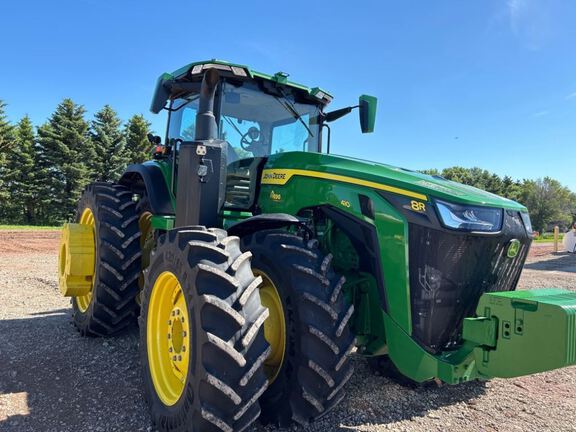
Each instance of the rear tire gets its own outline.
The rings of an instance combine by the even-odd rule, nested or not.
[[[354,372],[347,357],[355,346],[355,339],[349,329],[348,323],[353,313],[353,306],[346,304],[342,289],[345,279],[334,272],[331,265],[332,255],[323,256],[315,240],[305,242],[302,238],[284,231],[270,230],[256,233],[243,238],[243,249],[253,253],[252,265],[254,272],[263,274],[272,281],[282,302],[286,331],[284,357],[276,376],[260,400],[262,411],[261,419],[263,423],[272,423],[286,428],[293,421],[305,425],[322,416],[337,405],[344,396],[343,388]]]
[[[90,296],[72,298],[73,314],[73,322],[82,336],[110,336],[136,322],[137,306],[135,299],[138,292],[138,279],[141,269],[140,232],[138,224],[138,216],[132,192],[124,186],[110,183],[92,183],[86,187],[79,202],[76,221],[80,222],[83,214],[88,211],[92,212],[95,238],[95,258],[94,281]]]
[[[156,249],[152,253],[150,265],[145,272],[145,284],[142,300],[140,323],[140,352],[145,394],[155,426],[162,432],[211,431],[239,432],[246,429],[260,414],[258,399],[268,386],[262,365],[270,350],[263,333],[263,324],[268,315],[268,309],[261,307],[258,286],[260,279],[254,277],[250,264],[250,254],[240,252],[238,237],[227,237],[224,230],[195,226],[172,230],[159,237]],[[170,307],[157,307],[156,297],[163,291],[162,276],[171,273],[177,280],[185,301],[171,300],[185,309],[190,325],[183,328],[190,336],[179,345],[188,345],[186,350],[170,344],[174,337],[155,333],[156,323],[168,322],[171,327],[173,317],[181,314],[170,315]],[[173,379],[175,366],[177,370],[177,381],[164,392],[165,383]],[[173,299],[181,298],[179,293]]]

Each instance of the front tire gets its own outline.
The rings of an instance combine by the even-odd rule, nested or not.
[[[205,431],[234,432],[245,430],[260,414],[258,399],[268,385],[261,365],[270,352],[264,337],[263,326],[269,311],[261,306],[258,289],[260,279],[254,277],[250,264],[250,253],[241,253],[238,237],[227,237],[225,230],[188,227],[169,231],[158,239],[157,247],[152,253],[150,265],[146,271],[140,321],[140,351],[145,394],[154,424],[163,432]]]
[[[260,400],[262,411],[262,423],[272,423],[285,428],[294,422],[305,425],[322,416],[338,404],[344,396],[343,387],[354,372],[347,357],[355,346],[355,339],[349,329],[348,323],[353,313],[353,306],[346,304],[342,290],[345,279],[334,272],[331,265],[332,255],[324,256],[319,249],[316,240],[306,242],[301,238],[285,231],[269,230],[256,233],[243,238],[243,249],[253,253],[252,268],[264,278],[264,290],[271,283],[281,302],[281,315],[274,317],[274,300],[270,304],[271,316],[267,322],[267,338],[272,346],[272,355],[267,361],[267,371],[271,384]],[[277,329],[285,326],[285,336],[279,338]],[[286,345],[276,346],[279,340]],[[267,294],[263,299],[275,297]],[[282,359],[281,364],[276,364],[277,359]]]

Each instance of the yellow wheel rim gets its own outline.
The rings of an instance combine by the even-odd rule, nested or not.
[[[285,354],[286,338],[286,326],[284,313],[281,300],[277,289],[271,279],[263,272],[259,270],[254,270],[254,275],[262,277],[263,281],[260,290],[261,303],[269,309],[269,316],[264,323],[264,331],[265,337],[271,348],[271,352],[264,364],[264,369],[270,383],[275,380],[281,368]]]
[[[147,339],[147,353],[150,372],[156,393],[162,402],[167,406],[172,406],[178,401],[184,392],[188,371],[190,344],[189,319],[186,301],[181,285],[173,273],[165,271],[155,281],[150,298],[146,325]]]
[[[91,302],[95,279],[94,275],[92,278],[92,285],[90,290],[87,295],[75,297],[76,304],[81,312],[86,312]],[[94,238],[96,238],[96,227],[94,214],[90,208],[85,208],[80,218],[79,224],[83,225],[87,225],[91,226],[94,232]],[[95,268],[95,261],[92,267]],[[92,274],[95,275],[95,269]],[[94,253],[94,257],[97,255]]]

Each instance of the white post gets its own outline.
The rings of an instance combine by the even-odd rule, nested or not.
[[[556,226],[554,228],[554,251],[556,254],[559,250],[559,228],[560,227]]]

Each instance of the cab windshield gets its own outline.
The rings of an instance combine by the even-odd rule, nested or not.
[[[217,107],[219,138],[229,143],[227,154],[228,163],[241,159],[267,156],[273,154],[292,151],[320,152],[320,127],[319,122],[320,106],[296,100],[291,92],[281,90],[276,94],[267,93],[255,82],[231,83],[224,81],[221,88],[219,110]],[[192,94],[188,96],[174,101],[173,106],[174,111],[171,118],[169,129],[169,138],[190,141],[194,139],[196,114],[198,107],[199,94]]]
[[[264,92],[253,82],[244,83],[237,86],[231,83],[225,82],[223,86],[221,101],[219,130],[221,139],[229,143],[234,154],[228,154],[228,161],[233,162],[235,158],[257,157],[291,151],[299,151],[318,152],[320,149],[319,106],[295,101],[293,95],[282,91],[277,95]]]

